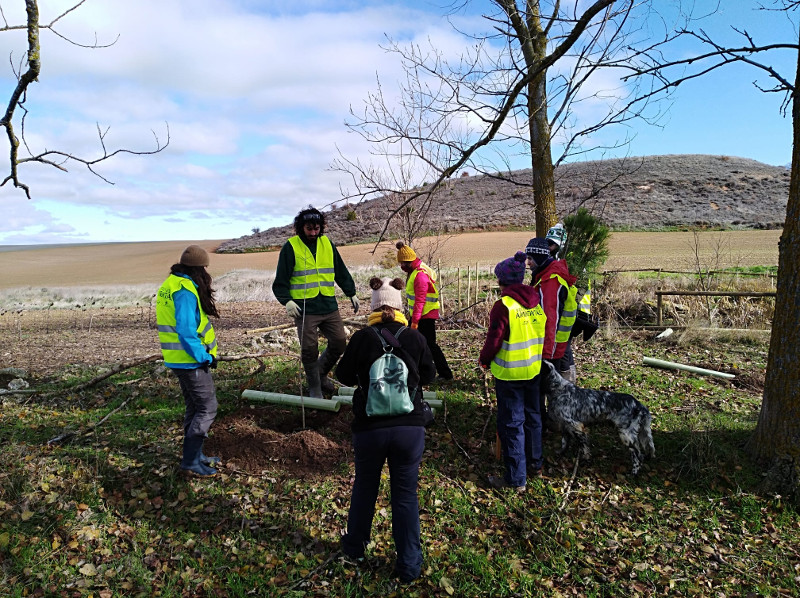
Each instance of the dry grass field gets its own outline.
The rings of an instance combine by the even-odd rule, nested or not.
[[[197,243],[211,252],[220,244],[220,240],[205,240],[84,245],[68,247],[0,251],[0,289],[54,286],[100,286],[160,283],[188,244]],[[610,257],[605,266],[606,270],[662,268],[668,270],[693,270],[699,252],[701,264],[706,267],[777,265],[780,230],[748,230],[744,231],[704,232],[695,235],[690,232],[629,232],[612,233],[610,243]],[[447,238],[435,254],[443,266],[460,266],[495,263],[524,248],[532,233],[528,231],[515,232],[490,232],[461,234]],[[215,278],[235,270],[275,270],[278,252],[238,254],[212,254],[209,271]],[[375,265],[393,245],[387,242],[376,249],[373,243],[339,247],[344,260],[350,267]],[[417,244],[418,253],[425,255],[428,239],[421,239]]]

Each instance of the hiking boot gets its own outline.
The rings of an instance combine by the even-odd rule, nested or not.
[[[525,484],[519,486],[515,486],[506,481],[504,477],[500,476],[488,476],[488,482],[491,487],[498,490],[507,489],[512,489],[516,492],[520,494],[525,492],[526,488]]]
[[[415,574],[405,571],[400,571],[395,567],[392,572],[392,577],[397,578],[401,583],[405,584],[409,584],[413,582],[420,577],[420,571]]]
[[[542,465],[537,468],[529,467],[527,470],[527,478],[539,478],[544,477],[544,470]]]

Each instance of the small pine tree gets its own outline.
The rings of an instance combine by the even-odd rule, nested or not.
[[[577,286],[582,289],[586,288],[589,280],[594,277],[609,256],[608,243],[610,229],[584,207],[580,207],[575,214],[564,217],[564,226],[567,232],[567,244],[565,256],[570,272],[578,277]]]

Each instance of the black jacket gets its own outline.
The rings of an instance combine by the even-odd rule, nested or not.
[[[370,417],[366,415],[366,395],[362,388],[362,384],[369,385],[369,371],[373,361],[383,354],[383,348],[380,340],[371,329],[363,329],[354,333],[335,371],[336,378],[345,385],[357,387],[353,397],[353,415],[352,430],[355,432],[384,427],[397,426],[424,426],[422,408],[422,386],[430,383],[435,379],[436,370],[426,339],[416,330],[408,328],[400,334],[399,341],[401,348],[396,353],[408,366],[408,388],[417,388],[417,396],[413,397],[414,409],[411,413],[396,416]],[[393,321],[387,325],[379,324],[372,327],[379,332],[386,326],[395,335],[402,325]]]

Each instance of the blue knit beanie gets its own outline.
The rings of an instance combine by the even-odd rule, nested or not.
[[[497,264],[494,271],[499,283],[505,285],[523,283],[525,272],[526,254],[521,251],[517,251],[514,257],[508,258]]]

